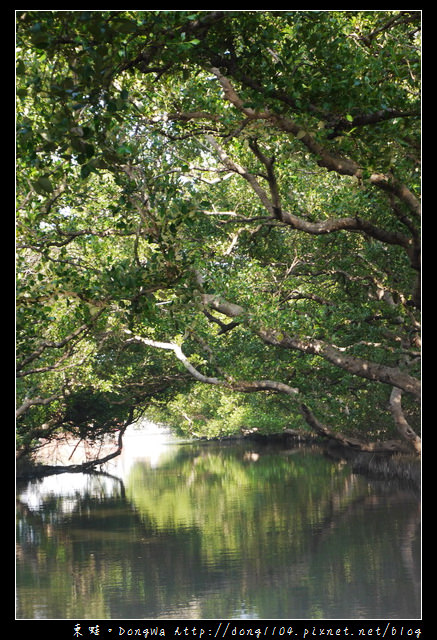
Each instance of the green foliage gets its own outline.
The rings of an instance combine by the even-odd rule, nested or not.
[[[203,385],[195,385],[193,389],[188,392],[178,394],[169,401],[162,403],[156,402],[149,407],[147,414],[153,420],[170,425],[181,436],[193,438],[202,436],[210,438],[223,437],[231,435],[249,433],[277,433],[286,428],[294,428],[298,423],[298,416],[294,415],[292,405],[271,395],[249,394],[230,394],[226,391]]]
[[[67,397],[65,416],[65,423],[68,429],[71,426],[73,433],[77,433],[82,439],[93,440],[102,437],[112,429],[123,424],[124,420],[128,419],[129,409],[124,403],[120,404],[120,397],[115,394],[110,392],[98,391],[92,388],[82,388]]]
[[[371,433],[389,430],[388,385],[366,379],[313,351],[273,347],[260,339],[260,329],[301,340],[306,346],[319,339],[362,361],[417,376],[420,371],[417,342],[419,314],[415,292],[420,246],[416,201],[419,192],[420,104],[420,14],[415,11],[18,11],[17,16],[17,324],[19,435],[26,443],[74,424],[76,428],[97,420],[99,434],[125,419],[128,406],[141,414],[151,402],[166,403],[164,414],[180,429],[185,421],[196,433],[213,435],[248,429],[277,430],[297,419],[296,405],[277,394],[233,395],[230,390],[199,387],[170,352],[127,342],[132,333],[158,341],[177,342],[198,369],[223,381],[276,380],[294,387],[338,428],[354,428]],[[241,306],[245,314],[231,318],[201,303],[204,294]],[[273,216],[275,204],[295,219],[281,222]],[[339,157],[355,164],[359,172],[342,171]],[[407,400],[409,418],[415,421],[413,405]]]

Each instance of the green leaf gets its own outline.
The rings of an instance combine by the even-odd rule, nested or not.
[[[93,170],[93,166],[90,163],[82,165],[80,174],[82,179],[87,179],[90,174]]]
[[[24,75],[26,71],[26,67],[24,61],[22,60],[18,60],[16,70],[17,75]]]
[[[44,48],[48,46],[49,42],[49,37],[48,33],[44,32],[36,32],[32,34],[31,39],[36,48]]]
[[[45,176],[41,176],[37,181],[36,183],[42,190],[46,192],[51,193],[53,192],[53,186],[49,178]]]
[[[131,149],[129,145],[125,144],[123,144],[118,147],[117,147],[116,151],[117,155],[127,155],[131,153]]]

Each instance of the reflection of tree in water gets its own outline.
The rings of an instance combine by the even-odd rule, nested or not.
[[[264,590],[270,603],[272,590],[276,590],[279,599],[294,589],[306,590],[311,600],[311,591],[318,592],[309,576],[320,574],[318,582],[323,583],[322,567],[317,565],[317,557],[327,545],[331,554],[338,557],[332,569],[332,600],[341,586],[341,579],[345,585],[362,582],[362,577],[369,574],[378,575],[383,583],[382,592],[392,576],[386,575],[384,557],[393,557],[392,546],[400,542],[385,535],[386,519],[380,517],[379,505],[391,510],[392,497],[376,494],[378,483],[369,485],[366,481],[351,474],[347,467],[342,470],[332,463],[313,456],[275,457],[247,451],[236,456],[234,451],[216,456],[211,448],[201,449],[195,455],[182,458],[164,474],[152,474],[144,466],[135,468],[126,490],[142,514],[151,514],[160,527],[170,522],[181,527],[198,526],[202,533],[202,558],[210,568],[227,567],[240,576],[241,598],[249,594],[257,599]],[[396,514],[401,530],[405,529],[410,505],[403,495],[398,498],[402,510]],[[344,558],[343,547],[346,541],[349,549],[348,557]],[[412,606],[408,595],[406,607]],[[331,537],[335,544],[328,544]],[[336,573],[343,578],[336,580]],[[206,601],[211,602],[210,592]],[[178,492],[172,491],[177,484]],[[389,587],[388,598],[393,590]]]
[[[395,595],[401,610],[413,617],[420,611],[420,554],[416,545],[420,539],[420,506],[414,493],[409,490],[391,488],[390,492],[384,491],[384,483],[372,483],[372,493],[355,497],[344,507],[344,500],[352,480],[346,477],[343,496],[340,492],[333,494],[329,511],[312,532],[309,552],[302,555],[293,572],[295,579],[307,579],[310,573],[314,580],[328,565],[331,584],[325,582],[325,588],[343,594],[339,601],[350,603],[349,617],[367,617],[367,608],[359,609],[368,598],[368,592],[362,586],[371,581],[374,590],[372,596],[380,602],[380,611],[390,611]],[[337,609],[332,611],[331,617],[342,616],[342,611],[337,602]],[[387,535],[387,516],[391,521],[391,532]],[[405,578],[411,589],[404,590]]]
[[[86,615],[92,605],[103,617],[182,617],[227,617],[243,602],[252,617],[318,616],[316,603],[322,615],[337,617],[339,601],[351,609],[342,615],[360,615],[360,602],[369,607],[369,592],[376,583],[381,606],[395,598],[407,613],[418,585],[415,539],[417,511],[410,497],[392,490],[388,496],[378,489],[378,483],[369,483],[318,455],[299,453],[287,456],[234,448],[216,450],[212,447],[183,447],[158,470],[139,463],[132,468],[125,490],[118,487],[110,497],[83,496],[69,513],[62,513],[58,499],[47,502],[39,512],[22,516],[34,533],[21,548],[29,568],[28,583],[45,574],[47,597],[54,599],[60,617],[66,617],[66,608],[75,616]],[[400,554],[406,565],[398,569]],[[405,574],[411,586],[405,589]],[[63,594],[56,603],[56,591]]]

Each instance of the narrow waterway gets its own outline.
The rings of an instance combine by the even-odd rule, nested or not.
[[[318,448],[283,449],[249,444],[199,444],[174,442],[168,432],[150,425],[141,432],[132,430],[127,434],[123,456],[105,467],[106,475],[64,474],[19,484],[17,491],[17,618],[38,619],[343,619],[420,618],[420,498],[412,488],[355,474],[347,464],[330,459]]]

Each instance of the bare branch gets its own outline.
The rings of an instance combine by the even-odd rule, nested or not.
[[[309,408],[308,406],[303,403],[300,406],[301,413],[307,423],[314,431],[320,435],[336,442],[342,445],[347,446],[360,451],[385,452],[390,451],[403,451],[402,443],[396,441],[392,441],[365,443],[353,437],[349,436],[337,431],[333,431],[327,426],[320,422]]]
[[[265,208],[273,215],[273,207],[266,192],[260,185],[254,175],[249,172],[243,167],[230,158],[226,152],[211,135],[205,136],[207,140],[217,151],[221,161],[227,169],[242,176],[250,185],[256,194],[257,194]]]
[[[271,380],[251,381],[234,381],[228,375],[226,380],[221,380],[217,378],[205,376],[198,371],[190,362],[183,352],[180,346],[174,343],[157,341],[145,338],[141,336],[136,335],[126,341],[126,343],[139,342],[156,348],[169,350],[173,351],[175,355],[194,378],[199,381],[208,384],[220,386],[227,388],[231,390],[245,393],[259,391],[271,391],[283,393],[293,396],[299,393],[297,389],[291,387],[287,384]],[[128,329],[124,333],[131,333]]]
[[[395,195],[408,206],[411,212],[420,218],[421,209],[420,202],[416,196],[403,184],[398,181],[393,175],[381,174],[374,173],[370,177],[370,182],[383,190]]]

